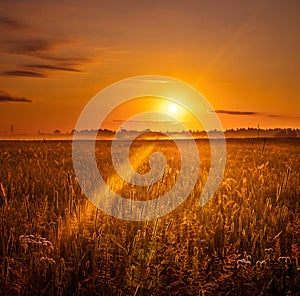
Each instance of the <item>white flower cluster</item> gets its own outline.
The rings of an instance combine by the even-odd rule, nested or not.
[[[258,269],[263,268],[265,268],[267,264],[266,260],[261,260],[263,261],[256,261],[256,266]]]
[[[39,236],[35,236],[31,234],[29,235],[20,235],[19,238],[20,243],[24,245],[31,245],[29,244],[35,245],[39,245],[47,247],[53,247],[53,246],[52,242],[43,237]]]
[[[291,259],[288,255],[288,257],[282,256],[284,257],[279,257],[278,260],[280,263],[286,266],[290,264],[291,263]]]
[[[267,248],[264,250],[265,254],[267,254],[271,255],[273,252],[273,248]]]
[[[44,256],[40,258],[40,262],[47,263],[49,263],[56,264],[55,260],[53,258],[45,257]]]
[[[251,265],[251,261],[249,260],[244,259],[241,259],[237,260],[237,267],[238,269],[246,267],[250,267]]]

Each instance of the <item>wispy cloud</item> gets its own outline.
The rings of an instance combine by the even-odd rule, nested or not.
[[[21,55],[25,55],[46,60],[68,63],[82,63],[90,61],[90,58],[85,57],[63,56],[54,56],[53,53],[56,47],[61,46],[68,43],[67,41],[55,38],[50,39],[36,38],[35,39],[31,39],[8,41],[2,41],[3,45],[1,47],[2,51],[12,54]]]
[[[175,120],[128,120],[128,121],[120,119],[116,119],[112,121],[116,123],[124,123],[124,122],[128,123],[145,124],[157,124],[161,123],[172,124],[180,124]],[[186,121],[182,120],[180,122],[182,123]]]
[[[224,110],[215,110],[213,111],[212,112],[219,114],[238,115],[260,115],[260,113],[251,111],[240,111]]]
[[[2,75],[6,76],[21,77],[31,77],[44,78],[48,77],[43,74],[43,73],[31,71],[17,70],[14,70],[10,71],[6,71],[2,72]]]
[[[91,59],[87,57],[61,57],[45,55],[39,55],[38,57],[42,59],[47,60],[53,61],[62,62],[65,64],[71,65],[74,64],[79,64],[92,61],[91,60]]]
[[[32,55],[36,56],[44,52],[47,52],[53,48],[53,47],[59,42],[55,40],[37,39],[29,39],[27,40],[9,41],[5,43],[5,48],[4,48],[8,53],[17,54],[29,55],[32,56]]]
[[[24,97],[19,97],[13,96],[5,92],[0,90],[0,102],[22,102],[29,103],[33,101]]]
[[[294,118],[300,118],[300,116],[294,115],[287,115],[271,114],[267,114],[268,117],[275,118],[285,118],[289,119]]]
[[[23,24],[23,23],[11,18],[4,16],[0,16],[0,28],[11,29],[22,29],[27,27],[27,25]]]
[[[79,72],[83,72],[80,70],[75,68],[59,66],[53,65],[37,64],[34,64],[30,65],[26,65],[26,67],[38,69],[47,70],[57,70],[62,71]]]
[[[287,118],[291,116],[284,115],[270,114],[269,114],[266,116],[273,118]]]
[[[44,61],[46,63],[31,63],[24,66],[26,68],[16,69],[12,69],[2,72],[2,75],[9,76],[25,77],[29,77],[46,78],[47,71],[64,71],[80,73],[84,72],[76,67],[78,66],[91,61],[91,59],[87,57],[69,56],[59,56],[57,53],[56,48],[68,42],[58,39],[46,39],[39,38],[35,39],[22,40],[8,41],[4,41],[0,48],[4,52],[14,55],[23,55],[39,59]],[[32,71],[28,69],[30,67]]]
[[[250,111],[241,111],[223,110],[217,110],[213,111],[210,111],[219,114],[233,115],[235,116],[239,115],[240,116],[262,116],[272,118],[280,118],[285,119],[283,118],[289,119],[296,118],[300,118],[300,116],[294,115],[275,114],[262,113],[258,112]]]

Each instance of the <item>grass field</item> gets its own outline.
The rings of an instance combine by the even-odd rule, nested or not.
[[[96,209],[83,194],[76,180],[72,165],[72,143],[68,141],[18,141],[0,141],[0,295],[300,295],[300,139],[289,140],[233,139],[227,141],[227,163],[223,181],[213,198],[203,208],[197,204],[209,170],[210,160],[209,144],[205,140],[197,142],[200,151],[201,165],[198,181],[193,192],[176,210],[155,221],[131,222],[115,219]],[[154,197],[168,191],[176,181],[176,173],[180,170],[179,155],[170,141],[156,141],[156,146],[168,157],[168,172],[163,181],[148,188],[133,188],[128,184],[117,187],[121,180],[114,181],[115,189],[128,197],[141,200]],[[97,157],[99,168],[105,179],[110,184],[113,170],[111,163],[106,161],[110,145],[110,141],[97,142]],[[136,143],[134,149],[145,149],[147,141]],[[143,171],[149,170],[146,162],[136,169]]]

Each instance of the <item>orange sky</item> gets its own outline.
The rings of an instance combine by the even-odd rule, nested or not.
[[[169,76],[185,81],[198,89],[219,113],[223,128],[254,127],[259,123],[261,127],[300,127],[300,2],[295,0],[286,1],[206,1],[190,0],[184,1],[172,0],[158,1],[154,0],[70,1],[12,1],[0,1],[0,135],[9,134],[13,124],[15,133],[51,132],[55,129],[70,131],[74,128],[81,110],[98,91],[118,80],[139,75],[160,75]],[[116,122],[124,118],[115,118]]]

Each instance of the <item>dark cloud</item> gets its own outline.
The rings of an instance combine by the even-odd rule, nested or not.
[[[13,70],[15,71],[8,71],[2,72],[2,75],[9,76],[26,77],[31,77],[44,78],[48,77],[43,74],[43,73],[31,71],[17,70]]]
[[[65,64],[71,65],[76,64],[82,64],[80,63],[90,62],[91,60],[90,58],[82,57],[58,57],[46,55],[40,55],[39,58],[47,60],[61,62]]]
[[[81,70],[74,68],[59,66],[52,65],[38,64],[33,64],[31,65],[26,65],[26,67],[38,69],[51,70],[67,71],[74,72],[82,72]]]
[[[269,116],[267,117],[276,118],[285,118],[290,116],[282,115],[270,114],[266,116]]]
[[[33,39],[29,40],[11,41],[10,41],[6,43],[6,51],[13,54],[20,54],[33,56],[37,56],[43,52],[47,52],[53,48],[56,43],[57,45],[57,41],[52,40],[38,39]]]
[[[13,96],[7,93],[0,90],[0,102],[24,102],[28,103],[32,102],[31,100],[24,97],[19,97]]]
[[[273,114],[269,114],[266,116],[273,118],[285,118],[289,119],[294,118],[300,118],[300,116],[296,116],[284,115]]]
[[[237,115],[259,115],[261,114],[257,112],[247,111],[240,111],[224,110],[216,110],[212,112],[219,114]]]
[[[77,73],[84,72],[76,66],[92,61],[90,58],[77,56],[62,56],[56,55],[56,48],[69,43],[68,41],[58,38],[51,38],[47,39],[43,38],[29,38],[31,39],[11,40],[7,40],[1,43],[0,44],[0,51],[14,55],[18,55],[31,57],[40,60],[40,62],[30,62],[26,65],[22,66],[22,68],[13,69],[13,68],[2,70],[3,71],[0,75],[4,76],[19,77],[26,77],[47,78],[46,74],[50,71],[63,71]],[[16,67],[19,67],[16,60]]]
[[[244,115],[253,116],[263,116],[271,118],[284,118],[288,119],[295,118],[300,118],[299,116],[284,115],[276,114],[271,114],[263,113],[248,111],[240,111],[222,110],[214,110],[216,111],[212,111],[212,112],[220,114],[235,115],[246,116]]]
[[[78,64],[88,62],[90,61],[90,58],[84,57],[66,57],[52,56],[51,53],[55,46],[65,43],[66,42],[58,39],[30,39],[28,40],[9,41],[2,43],[5,44],[1,46],[3,51],[11,54],[26,55],[46,60],[60,62],[67,64]]]
[[[59,56],[55,55],[55,51],[56,47],[69,43],[68,41],[57,38],[52,38],[47,39],[41,38],[32,38],[30,39],[15,40],[13,41],[9,40],[5,41],[0,44],[0,50],[7,53],[15,55],[23,55],[31,57],[36,59],[37,58],[45,61],[45,64],[41,63],[35,63],[24,65],[28,68],[30,68],[41,71],[29,71],[25,69],[15,71],[11,70],[2,73],[2,75],[11,76],[40,77],[46,77],[46,75],[42,72],[54,70],[59,71],[66,71],[79,73],[83,71],[77,69],[77,66],[91,61],[91,59],[87,57],[69,56]],[[48,64],[51,60],[54,64]]]
[[[2,27],[6,29],[22,29],[27,27],[26,25],[20,22],[15,20],[8,17],[2,16],[0,16],[0,27]]]

